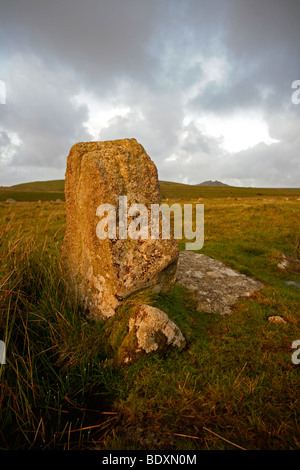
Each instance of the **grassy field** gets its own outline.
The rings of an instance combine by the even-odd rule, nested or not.
[[[111,325],[87,321],[79,306],[75,303],[61,277],[60,248],[65,228],[65,204],[50,202],[58,199],[31,199],[34,193],[49,195],[59,193],[57,185],[33,186],[29,189],[2,189],[0,193],[18,192],[27,193],[27,202],[0,203],[0,255],[1,259],[0,338],[6,341],[7,351],[6,365],[0,366],[0,449],[172,449],[176,450],[253,449],[300,449],[299,410],[299,380],[300,366],[292,363],[292,343],[300,338],[300,290],[285,283],[289,281],[300,282],[300,274],[283,273],[276,268],[280,252],[299,257],[300,225],[300,190],[276,189],[195,187],[161,182],[162,194],[166,202],[203,202],[205,210],[205,242],[202,252],[248,275],[260,279],[266,286],[254,296],[239,301],[231,316],[224,316],[197,312],[191,293],[177,285],[168,294],[154,295],[146,291],[138,296],[168,313],[181,329],[188,341],[188,347],[180,353],[173,351],[164,357],[152,354],[127,367],[115,366],[106,334]],[[270,315],[281,315],[287,324],[274,324],[267,322]],[[128,311],[132,306],[132,299],[122,308]],[[178,245],[184,249],[183,240]]]
[[[25,183],[16,185],[9,187],[0,187],[0,202],[4,202],[8,199],[12,199],[19,202],[24,201],[48,201],[65,200],[64,187],[64,180],[54,180],[52,181],[41,181],[29,183]]]

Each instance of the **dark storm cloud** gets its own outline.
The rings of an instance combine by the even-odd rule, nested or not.
[[[86,0],[82,2],[78,0],[54,0],[50,2],[39,0],[7,1],[2,5],[0,22],[2,34],[2,45],[10,55],[16,53],[31,54],[47,58],[50,68],[53,62],[75,69],[86,86],[90,86],[102,93],[110,92],[114,83],[122,78],[136,80],[148,85],[152,88],[177,85],[185,86],[187,82],[193,79],[193,66],[189,69],[184,58],[197,51],[208,55],[220,31],[227,2],[215,0],[208,2],[177,0],[168,1],[152,0]]]
[[[298,0],[255,0],[247,1],[233,0],[229,2],[228,17],[227,44],[231,53],[247,61],[259,55],[267,59],[272,51],[277,54],[279,61],[282,56],[293,58],[291,60],[299,60],[295,54],[297,50],[297,44],[299,40],[299,23],[300,5]]]
[[[28,52],[48,59],[50,67],[53,61],[75,69],[90,85],[106,88],[117,75],[119,79],[122,74],[136,76],[142,75],[151,67],[150,58],[145,48],[153,26],[152,21],[155,13],[157,2],[140,2],[139,0],[111,1],[87,0],[83,2],[75,0],[57,0],[47,1],[35,0],[15,1],[8,1],[2,6],[1,17],[4,44],[11,54],[22,52],[25,56]]]
[[[217,88],[210,85],[205,91],[204,96],[199,96],[191,103],[193,107],[202,106],[209,110],[213,110],[219,113],[227,113],[237,108],[254,107],[261,105],[270,109],[278,110],[290,104],[291,84],[299,75],[300,67],[299,42],[299,30],[300,2],[296,0],[255,0],[249,1],[233,0],[228,2],[228,6],[226,18],[226,33],[223,37],[223,42],[228,60],[231,65],[231,73],[222,87]]]

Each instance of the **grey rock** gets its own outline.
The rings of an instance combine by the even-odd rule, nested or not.
[[[283,271],[294,272],[300,272],[300,260],[296,258],[289,255],[283,254],[281,254],[278,264],[278,268]]]
[[[270,323],[274,323],[279,324],[279,323],[286,324],[287,322],[280,316],[271,316],[267,318]]]
[[[300,290],[300,283],[299,283],[292,281],[286,281],[285,284],[289,286],[293,286]]]
[[[195,253],[191,251],[182,251],[179,256],[176,278],[176,283],[181,285],[193,291],[197,301],[197,310],[210,313],[218,313],[222,315],[231,314],[232,308],[240,298],[249,296],[263,287],[261,282],[238,272],[228,267],[221,262],[211,258],[203,254]]]
[[[122,344],[119,351],[119,357],[125,364],[133,361],[142,354],[148,354],[153,352],[160,353],[166,352],[171,347],[182,349],[186,344],[186,340],[178,327],[174,322],[170,320],[167,314],[158,308],[144,304],[141,304],[134,316],[129,319],[129,331]]]
[[[157,168],[144,149],[135,139],[123,139],[114,141],[98,142],[83,142],[75,144],[71,149],[68,157],[65,182],[66,210],[66,229],[61,251],[64,276],[70,287],[70,290],[76,294],[88,315],[99,320],[114,316],[117,309],[128,296],[142,289],[151,287],[155,290],[167,290],[174,284],[179,251],[177,242],[173,239],[160,239],[144,238],[136,239],[119,237],[116,232],[113,238],[99,239],[96,230],[100,220],[97,214],[97,208],[103,204],[109,204],[115,208],[115,215],[120,210],[119,197],[126,196],[129,208],[132,204],[143,204],[148,212],[148,221],[151,218],[151,204],[160,204],[161,199]],[[129,217],[124,221],[126,231],[131,221]]]
[[[130,320],[129,325],[129,331],[135,327],[136,329],[136,335],[138,342],[138,348],[145,351],[147,353],[157,350],[159,346],[155,339],[155,333],[160,332],[165,336],[167,345],[176,346],[180,348],[185,345],[185,340],[181,332],[174,322],[171,321],[166,313],[159,309],[148,305],[142,305],[135,318]]]

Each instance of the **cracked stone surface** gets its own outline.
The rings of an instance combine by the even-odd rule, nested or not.
[[[180,253],[177,267],[176,282],[192,291],[195,295],[198,305],[197,310],[210,313],[218,313],[222,315],[226,315],[231,313],[233,307],[240,298],[249,297],[264,286],[261,282],[238,272],[228,267],[221,262],[205,255],[188,251],[184,251]]]
[[[155,333],[161,332],[164,337],[167,344],[181,348],[185,345],[185,340],[179,328],[171,321],[166,313],[157,308],[146,305],[142,305],[135,318],[131,318],[129,324],[129,333],[135,326],[136,330],[136,334],[139,350],[143,350],[147,353],[159,349],[159,345],[155,339]]]

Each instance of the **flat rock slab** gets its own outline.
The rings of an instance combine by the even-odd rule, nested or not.
[[[198,303],[197,310],[210,313],[218,313],[222,315],[231,314],[232,308],[240,298],[249,296],[263,287],[262,283],[256,280],[238,272],[228,267],[219,261],[202,254],[195,253],[191,251],[184,251],[179,254],[179,258],[177,267],[176,282],[194,292]]]

